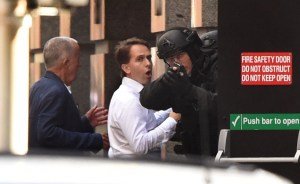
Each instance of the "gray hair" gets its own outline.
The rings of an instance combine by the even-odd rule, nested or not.
[[[43,53],[44,57],[44,61],[46,68],[49,68],[54,66],[59,63],[57,62],[61,59],[65,57],[69,57],[72,53],[74,47],[73,44],[78,42],[74,39],[69,37],[54,37],[47,41],[45,45],[44,46]]]

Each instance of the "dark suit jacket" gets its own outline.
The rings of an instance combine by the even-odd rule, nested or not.
[[[91,151],[99,151],[102,147],[102,138],[100,134],[94,133],[94,130],[91,126],[88,119],[84,116],[81,117],[73,98],[61,79],[52,72],[47,71],[43,78],[42,78],[31,87],[29,107],[30,111],[29,116],[30,121],[29,128],[29,142],[30,148],[42,148],[71,149]]]

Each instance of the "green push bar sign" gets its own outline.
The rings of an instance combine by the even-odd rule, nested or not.
[[[300,130],[300,113],[295,113],[297,114],[230,114],[230,129],[233,130]]]

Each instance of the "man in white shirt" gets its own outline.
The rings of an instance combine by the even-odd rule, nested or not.
[[[115,49],[115,55],[116,59],[120,65],[122,73],[122,83],[113,95],[109,106],[108,123],[108,131],[110,143],[110,147],[108,155],[111,158],[160,158],[160,146],[171,138],[175,131],[176,125],[182,115],[172,112],[170,109],[166,111],[160,111],[156,112],[152,110],[144,108],[140,103],[139,94],[143,87],[151,81],[152,71],[152,63],[151,58],[150,45],[144,40],[136,38],[132,38],[119,42]]]

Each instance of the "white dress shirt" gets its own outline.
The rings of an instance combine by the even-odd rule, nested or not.
[[[146,154],[152,150],[161,146],[161,144],[169,140],[174,133],[176,126],[176,122],[173,118],[169,117],[170,109],[166,111],[158,111],[158,112],[144,108],[141,104],[139,99],[140,95],[139,93],[142,89],[143,85],[129,78],[123,77],[121,86],[114,92],[110,103],[108,117],[108,132],[110,144],[110,147],[108,155],[110,158],[119,157],[132,157]]]

